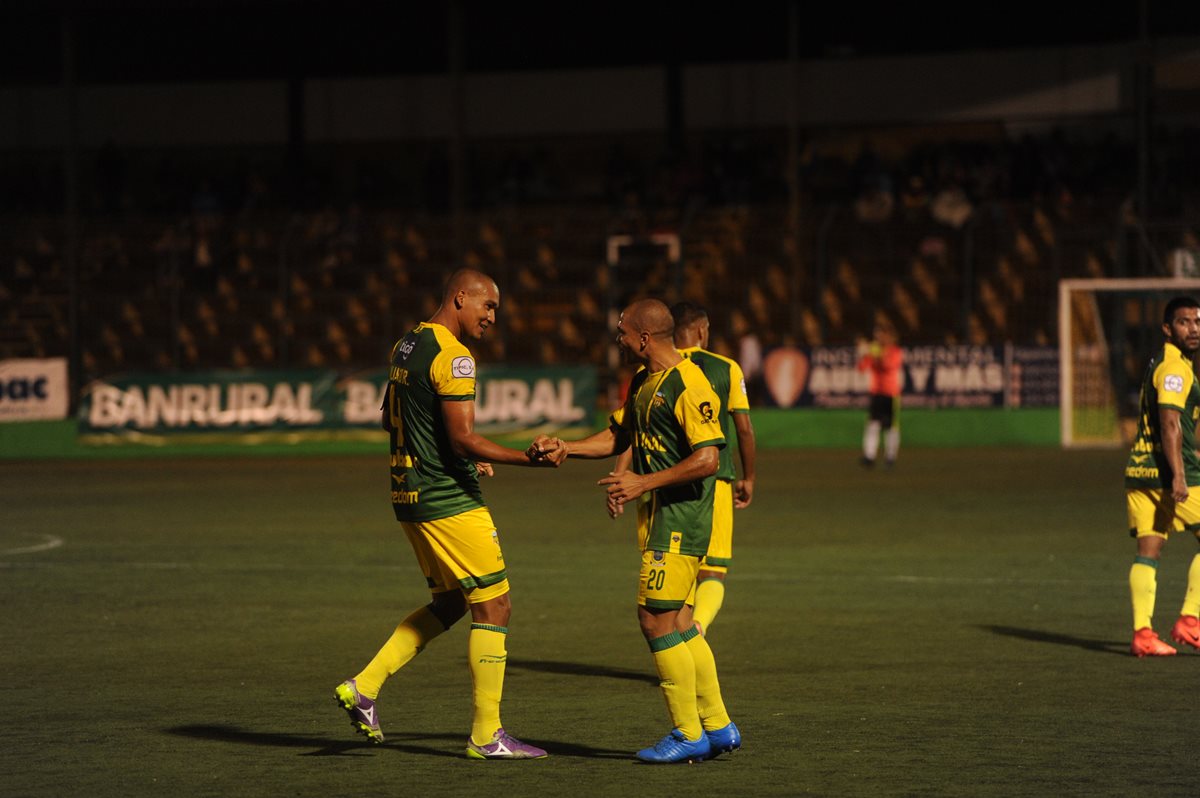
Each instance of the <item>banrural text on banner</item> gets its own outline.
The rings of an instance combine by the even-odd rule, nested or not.
[[[91,383],[83,393],[78,419],[80,435],[160,435],[169,433],[298,431],[365,428],[378,429],[386,372],[385,368],[343,377],[330,370],[229,372],[217,371],[175,375],[130,374]],[[476,427],[480,432],[494,433],[590,424],[598,384],[592,367],[533,368],[497,367],[481,369],[477,385]]]

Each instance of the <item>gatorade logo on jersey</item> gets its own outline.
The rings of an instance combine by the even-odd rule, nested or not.
[[[475,364],[473,358],[466,356],[462,356],[453,359],[451,366],[451,370],[454,377],[459,378],[470,378],[475,376]]]
[[[1167,375],[1164,380],[1164,389],[1169,392],[1180,393],[1183,391],[1183,379],[1181,375]]]

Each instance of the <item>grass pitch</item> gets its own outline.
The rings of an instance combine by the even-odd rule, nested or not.
[[[440,638],[386,686],[379,706],[388,744],[374,747],[354,735],[331,690],[368,660],[404,614],[427,599],[423,583],[388,505],[385,457],[263,458],[7,463],[0,484],[0,661],[5,721],[0,726],[0,794],[7,796],[342,796],[919,795],[923,796],[1116,795],[1147,789],[1157,795],[1192,795],[1193,688],[1200,673],[1200,655],[1141,661],[1129,656],[1128,570],[1134,547],[1125,534],[1120,452],[908,449],[896,471],[862,472],[850,451],[763,451],[755,504],[736,516],[735,559],[724,609],[711,630],[727,705],[746,737],[744,751],[696,766],[642,766],[631,755],[670,727],[633,611],[637,563],[631,520],[608,521],[596,482],[606,464],[570,462],[558,473],[508,468],[484,484],[508,559],[514,601],[503,717],[511,733],[550,749],[550,759],[534,762],[474,762],[461,757],[470,718],[465,622]],[[1157,627],[1163,636],[1177,613],[1195,543],[1179,538],[1169,545],[1160,570]]]

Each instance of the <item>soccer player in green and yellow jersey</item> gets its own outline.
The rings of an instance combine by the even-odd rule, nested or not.
[[[637,500],[641,564],[638,610],[640,626],[651,650],[674,729],[657,744],[638,752],[638,758],[652,763],[698,761],[741,746],[741,735],[724,707],[713,653],[693,623],[688,606],[692,600],[701,559],[706,554],[712,532],[716,474],[724,438],[719,424],[720,400],[698,366],[680,355],[673,342],[673,322],[667,306],[658,300],[648,299],[633,302],[620,316],[617,342],[627,360],[645,367],[634,376],[624,405],[612,414],[608,427],[583,441],[563,442],[539,438],[534,444],[556,454],[588,458],[611,457],[632,447],[633,469],[601,479],[613,507]]]
[[[712,539],[699,571],[693,616],[705,634],[723,604],[725,589],[724,583],[732,557],[733,509],[744,509],[751,504],[756,476],[756,443],[744,377],[738,362],[707,350],[709,335],[708,313],[700,306],[687,302],[679,302],[671,308],[674,324],[674,341],[681,354],[699,366],[721,400],[719,419],[726,441],[730,440],[735,429],[741,468],[741,479],[737,475],[729,445],[721,450],[717,476]]]
[[[1156,572],[1165,541],[1172,532],[1188,531],[1200,537],[1200,490],[1200,460],[1196,453],[1196,423],[1200,413],[1200,391],[1191,360],[1200,348],[1200,303],[1189,297],[1175,297],[1165,307],[1162,329],[1166,339],[1161,352],[1149,362],[1141,389],[1138,432],[1125,469],[1126,495],[1130,534],[1136,539],[1137,553],[1129,574],[1134,630],[1131,652],[1137,656],[1171,656],[1178,652],[1156,636],[1151,624],[1156,596]],[[1172,639],[1200,649],[1200,555],[1195,555],[1189,568],[1187,589],[1181,613],[1172,630]]]
[[[707,632],[723,604],[725,593],[725,580],[732,558],[733,510],[747,508],[752,500],[756,474],[756,442],[749,412],[749,404],[743,373],[735,361],[707,350],[709,335],[708,313],[695,303],[681,302],[671,307],[674,326],[674,342],[681,355],[699,365],[721,402],[719,422],[727,444],[736,435],[742,478],[738,478],[730,446],[721,448],[715,486],[713,528],[709,548],[701,562],[694,599],[693,617],[703,633]],[[613,473],[620,473],[629,467],[632,453],[628,450],[619,456]],[[621,505],[610,505],[610,513],[620,515]]]
[[[338,703],[349,713],[353,727],[376,742],[383,742],[375,701],[385,681],[470,610],[472,622],[468,640],[468,660],[473,683],[474,716],[465,754],[476,759],[525,759],[546,757],[546,751],[515,739],[502,728],[499,711],[506,661],[506,642],[511,606],[505,563],[494,523],[481,495],[478,474],[491,472],[491,463],[556,467],[566,456],[505,448],[474,432],[476,365],[461,336],[479,340],[495,321],[501,294],[492,278],[467,268],[451,276],[438,311],[399,341],[392,350],[382,421],[391,441],[391,496],[393,508],[412,546],[431,593],[431,602],[407,615],[369,664],[357,676],[342,683],[335,690]]]

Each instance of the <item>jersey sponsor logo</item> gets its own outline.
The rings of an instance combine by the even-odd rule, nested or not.
[[[461,356],[453,359],[451,366],[452,375],[456,378],[470,378],[475,376],[475,363],[472,357],[466,356]]]
[[[699,406],[699,411],[703,419],[703,423],[711,423],[714,418],[714,414],[711,402],[704,401]]]
[[[1137,479],[1158,479],[1160,475],[1158,467],[1136,466],[1128,466],[1125,471],[1125,476]]]
[[[419,491],[411,490],[393,490],[391,493],[393,504],[410,505],[419,503]]]
[[[401,354],[403,359],[406,359],[416,348],[416,339],[411,337],[407,337],[398,345],[398,350]]]
[[[1183,391],[1183,376],[1172,374],[1167,374],[1164,379],[1164,389],[1169,392],[1180,393]]]

